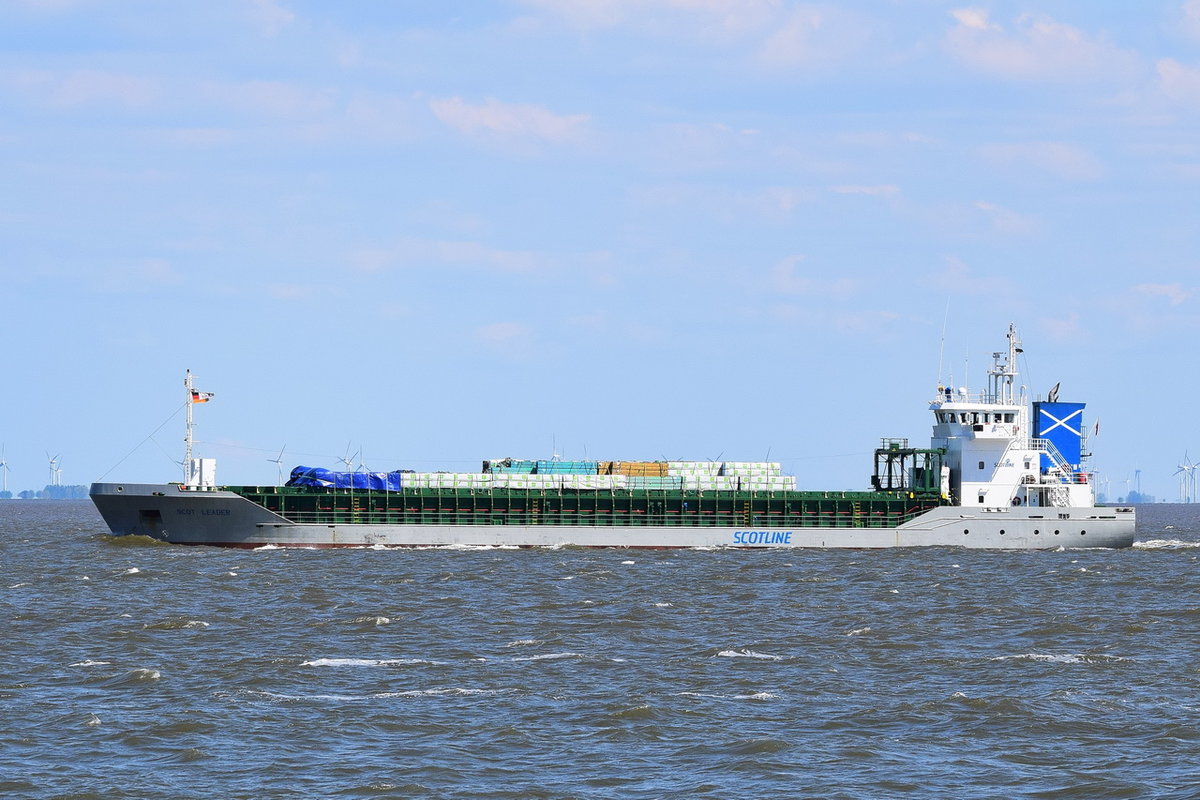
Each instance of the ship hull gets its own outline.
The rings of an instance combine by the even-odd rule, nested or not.
[[[231,491],[180,491],[178,485],[96,483],[92,485],[91,497],[111,531],[118,535],[142,535],[170,543],[248,548],[268,546],[312,548],[343,547],[436,547],[440,546],[662,548],[858,548],[863,549],[933,546],[991,549],[1119,548],[1132,546],[1135,535],[1135,511],[1131,508],[937,507],[895,527],[791,527],[777,528],[656,526],[470,525],[333,523],[329,524],[297,524]]]

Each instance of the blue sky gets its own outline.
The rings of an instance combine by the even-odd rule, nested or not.
[[[179,479],[184,369],[217,399],[197,409],[199,451],[217,458],[222,483],[274,483],[279,449],[286,463],[334,466],[349,446],[371,469],[470,470],[489,457],[780,460],[804,488],[862,489],[880,436],[929,439],[929,401],[940,374],[977,388],[1010,320],[1026,343],[1022,380],[1035,395],[1061,381],[1061,399],[1087,401],[1096,466],[1117,496],[1140,468],[1143,490],[1176,500],[1175,468],[1186,452],[1200,461],[1200,432],[1185,409],[1200,387],[1196,372],[1200,253],[1200,0],[984,2],[885,0],[847,4],[746,0],[519,0],[475,3],[218,0],[199,4],[122,0],[10,0],[0,6],[0,295],[5,347],[0,382],[0,434],[12,489],[41,488],[50,479],[46,455],[61,454],[62,481]]]

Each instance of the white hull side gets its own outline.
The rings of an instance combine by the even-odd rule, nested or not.
[[[141,534],[173,543],[244,547],[276,546],[299,547],[348,547],[495,546],[540,547],[570,546],[636,548],[872,548],[948,546],[982,549],[1039,549],[1092,547],[1115,548],[1133,545],[1136,513],[1130,508],[937,508],[897,528],[829,528],[635,527],[322,524],[295,524],[231,492],[181,492],[173,485],[93,484],[91,497],[115,534]]]

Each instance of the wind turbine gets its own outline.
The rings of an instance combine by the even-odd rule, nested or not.
[[[10,470],[7,462],[4,456],[3,448],[0,446],[0,481],[2,481],[2,487],[0,491],[7,492],[7,474]]]
[[[60,454],[53,457],[49,456],[48,451],[46,451],[47,459],[48,457],[51,480],[51,485],[56,486],[60,485],[59,482],[59,477],[61,473],[61,469],[58,468]]]
[[[276,463],[278,474],[278,481],[277,485],[283,485],[282,472],[282,464],[283,462],[282,457],[286,447],[286,443],[283,448],[281,448],[279,455],[274,459],[266,459],[270,462]]]
[[[1197,465],[1190,461],[1186,450],[1183,463],[1177,465],[1178,468],[1174,474],[1179,476],[1180,486],[1180,498],[1182,503],[1189,503],[1193,502],[1195,481],[1194,471]]]
[[[1185,451],[1185,463],[1188,468],[1187,476],[1189,481],[1189,502],[1196,502],[1197,480],[1197,469],[1200,468],[1200,462],[1192,462],[1188,457],[1187,451]]]
[[[358,457],[361,451],[362,450],[356,451],[354,455],[350,457],[350,451],[351,443],[348,442],[345,456],[339,458],[343,463],[348,471],[353,471],[353,460]]]

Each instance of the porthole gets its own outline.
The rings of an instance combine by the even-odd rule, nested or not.
[[[1000,535],[1005,535],[1005,530],[1003,529],[1002,528],[999,532]]]
[[[1080,533],[1081,536],[1086,535],[1086,530],[1081,530]]]
[[[969,534],[969,529],[964,529],[963,533],[965,535]]]
[[[1033,535],[1040,535],[1040,530],[1035,529],[1033,533],[1035,534]]]
[[[1054,533],[1054,535],[1059,535],[1060,533],[1060,531],[1059,530],[1055,530]]]

